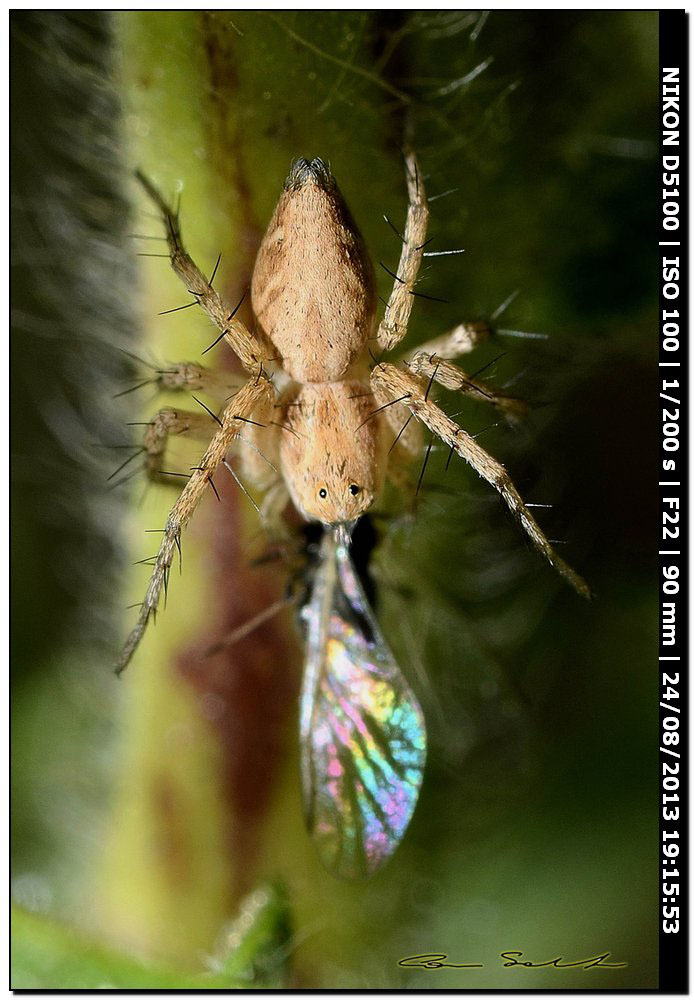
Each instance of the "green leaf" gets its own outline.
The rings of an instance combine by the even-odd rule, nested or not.
[[[195,973],[143,963],[107,947],[86,935],[82,930],[18,907],[12,908],[11,989],[189,989],[282,988],[286,983],[285,973],[289,948],[289,923],[284,890],[264,886],[257,890],[243,902],[238,918],[226,930],[218,958],[209,960],[210,972]]]

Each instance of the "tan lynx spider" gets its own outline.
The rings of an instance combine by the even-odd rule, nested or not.
[[[252,334],[202,274],[183,246],[177,216],[147,177],[138,177],[163,217],[172,268],[237,356],[249,377],[225,405],[213,436],[168,517],[138,621],[129,636],[117,666],[119,674],[130,661],[156,609],[185,526],[232,449],[238,455],[244,479],[265,494],[261,512],[266,524],[278,523],[289,500],[305,519],[333,525],[353,523],[379,499],[385,480],[421,454],[420,423],[470,464],[502,497],[534,545],[581,595],[591,596],[586,583],[559,557],[525,504],[505,469],[430,398],[434,382],[494,406],[512,420],[521,404],[462,371],[453,360],[469,352],[492,331],[485,323],[461,323],[448,333],[426,343],[396,364],[380,359],[405,337],[415,294],[415,284],[424,252],[429,211],[423,181],[413,151],[405,153],[409,203],[400,261],[383,319],[377,327],[374,271],[361,236],[326,164],[319,159],[295,161],[257,255],[251,282],[251,300],[257,331]],[[209,414],[164,408],[148,424],[143,440],[149,476],[158,477],[168,437],[176,433],[200,438],[209,433]],[[199,365],[175,365],[170,387],[215,392],[215,374]]]

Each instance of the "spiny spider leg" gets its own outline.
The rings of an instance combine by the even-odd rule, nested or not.
[[[146,470],[150,479],[172,485],[174,481],[162,472],[162,460],[170,436],[183,436],[208,442],[211,432],[210,415],[205,413],[201,403],[200,410],[192,411],[169,407],[163,407],[153,415],[145,426],[143,437],[143,449],[146,453]],[[169,363],[164,369],[156,368],[154,382],[160,390],[174,392],[184,391],[203,392],[219,400],[229,396],[229,389],[239,389],[240,382],[238,376],[224,371],[214,372],[194,362]]]
[[[409,203],[401,255],[393,287],[385,309],[385,313],[377,331],[377,339],[380,350],[390,351],[405,337],[415,295],[414,287],[424,251],[429,214],[423,181],[414,153],[408,149],[405,153],[405,157]]]
[[[146,472],[152,480],[166,483],[170,485],[175,484],[166,474],[162,473],[162,462],[170,436],[179,436],[198,440],[209,441],[211,432],[211,417],[202,411],[194,412],[166,407],[158,411],[150,420],[143,436],[143,443],[146,453]]]
[[[156,370],[156,384],[161,391],[179,391],[179,390],[204,392],[219,400],[230,397],[231,392],[239,388],[243,383],[244,377],[225,370],[212,370],[194,362],[177,362],[164,364]]]
[[[419,350],[412,357],[408,364],[410,371],[414,374],[434,381],[446,388],[460,393],[478,401],[485,402],[500,410],[509,422],[516,423],[528,414],[528,406],[525,401],[502,393],[487,384],[468,375],[461,369],[449,361],[445,360],[434,353],[430,354]]]
[[[177,215],[167,203],[156,187],[141,171],[137,171],[136,176],[147,193],[157,206],[163,218],[172,266],[188,290],[197,300],[200,306],[223,333],[227,342],[235,352],[246,370],[256,373],[265,358],[264,348],[237,317],[234,310],[224,303],[209,281],[202,273],[183,247]]]
[[[405,355],[405,360],[409,360],[415,353],[435,354],[444,359],[450,360],[472,351],[493,333],[493,328],[485,321],[462,322],[450,331],[420,345],[412,351]]]
[[[115,671],[120,674],[128,664],[144,634],[150,615],[156,611],[162,588],[166,586],[171,565],[176,551],[180,544],[181,531],[190,519],[206,491],[212,476],[224,459],[229,448],[248,419],[272,397],[273,390],[270,382],[264,376],[252,377],[229,402],[220,420],[221,425],[214,435],[199,464],[192,474],[168,517],[150,581],[137,623],[129,635]]]
[[[392,399],[407,396],[406,404],[413,414],[435,435],[450,446],[488,482],[498,491],[510,509],[517,517],[535,547],[566,580],[583,596],[588,598],[592,595],[586,583],[556,552],[526,506],[503,465],[491,456],[465,431],[460,427],[432,401],[427,398],[420,380],[392,365],[383,363],[375,367],[371,376],[374,391]]]

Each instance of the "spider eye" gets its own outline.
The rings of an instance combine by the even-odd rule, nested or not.
[[[327,491],[324,487],[319,490],[319,497],[323,499],[327,498]]]
[[[358,495],[361,491],[361,487],[355,484],[351,484],[349,487],[349,492],[354,496]]]

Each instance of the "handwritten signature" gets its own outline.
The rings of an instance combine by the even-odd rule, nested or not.
[[[574,961],[566,961],[564,957],[560,956],[544,961],[531,961],[523,957],[525,953],[521,951],[505,951],[500,953],[503,967],[545,968],[566,969],[576,968],[586,970],[598,967],[609,969],[625,968],[629,964],[625,962],[611,962],[607,961],[611,956],[611,951],[587,958]],[[467,969],[484,967],[483,963],[455,963],[447,961],[448,956],[443,953],[429,953],[402,958],[397,964],[403,967],[416,968],[432,970],[443,968]]]

